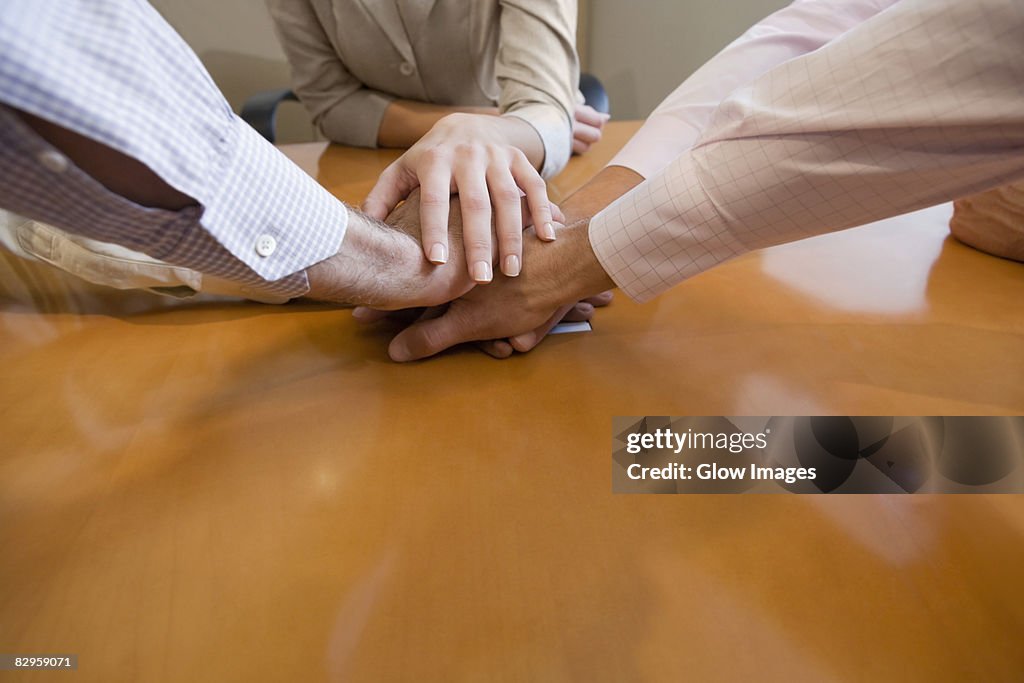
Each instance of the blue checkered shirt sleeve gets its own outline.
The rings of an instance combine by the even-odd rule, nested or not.
[[[294,297],[309,291],[304,269],[336,253],[345,234],[349,209],[298,168],[235,115],[193,52],[151,6],[141,0],[3,0],[0,10],[0,110],[0,206],[91,238],[116,243],[171,263],[239,282],[245,287]],[[21,110],[88,137],[140,161],[171,186],[196,200],[197,205],[177,212],[141,206],[109,190],[65,159],[9,109]]]

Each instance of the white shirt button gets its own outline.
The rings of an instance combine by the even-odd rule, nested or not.
[[[403,62],[399,67],[400,73],[405,76],[411,76],[415,71],[414,65],[408,62]]]
[[[262,235],[257,238],[255,247],[257,254],[263,257],[268,257],[273,254],[277,246],[275,237],[268,235]]]
[[[39,163],[49,170],[56,173],[62,173],[68,168],[69,162],[68,158],[62,154],[54,150],[47,150],[38,154],[37,159]]]

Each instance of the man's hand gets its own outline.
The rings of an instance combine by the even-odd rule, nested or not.
[[[613,201],[643,181],[643,177],[629,169],[619,166],[608,166],[566,200],[564,207],[567,222],[576,222],[593,216]],[[496,339],[477,343],[479,348],[493,357],[501,359],[509,357],[515,352],[526,353],[539,344],[560,320],[555,319],[531,331],[519,334],[510,339]],[[561,321],[590,320],[595,308],[608,305],[612,299],[612,291],[605,291],[600,294],[586,298],[571,307],[566,306],[559,310],[567,311]]]
[[[419,206],[418,197],[413,196],[387,218],[392,225],[385,225],[355,211],[350,214],[349,226],[339,251],[336,255],[307,269],[310,288],[307,298],[337,303],[354,304],[385,310],[432,306],[447,302],[469,291],[475,284],[465,268],[465,259],[457,258],[450,263],[438,266],[427,263],[423,258],[419,238],[418,213]],[[451,243],[455,254],[462,256],[461,222],[458,207],[453,207],[451,218],[453,230]]]
[[[556,314],[543,325],[531,331],[520,334],[508,339],[498,339],[476,342],[477,347],[489,355],[497,359],[505,359],[517,352],[524,353],[531,351],[538,344],[560,323],[581,322],[589,322],[598,308],[606,306],[612,302],[613,292],[609,290],[582,300],[575,304],[562,307]]]
[[[613,284],[598,262],[590,246],[587,231],[587,222],[582,222],[561,231],[558,244],[544,246],[530,240],[526,242],[527,259],[521,275],[516,278],[499,277],[489,287],[477,287],[453,302],[441,317],[417,322],[396,336],[388,348],[391,359],[402,362],[428,357],[462,342],[508,338],[510,346],[517,350],[528,350],[580,300],[610,288]]]
[[[522,149],[540,146],[540,139],[530,125],[516,118],[466,114],[452,114],[439,121],[425,136],[385,170],[362,206],[370,217],[382,219],[416,188],[421,187],[420,217],[423,252],[432,263],[443,264],[451,260],[448,232],[449,200],[452,192],[458,192],[464,223],[465,258],[470,273],[476,282],[489,282],[492,278],[492,208],[502,273],[513,278],[522,268],[522,217],[520,188],[524,193],[538,233],[543,239],[554,239],[551,208],[545,184]]]
[[[559,320],[590,319],[596,307],[607,305],[611,299],[610,288],[613,284],[598,263],[591,249],[585,226],[591,216],[642,181],[642,177],[627,168],[611,166],[604,169],[566,201],[564,212],[568,220],[582,223],[562,231],[568,238],[540,249],[528,248],[529,261],[538,261],[527,265],[527,273],[515,283],[521,290],[505,289],[512,282],[503,280],[489,286],[494,292],[477,291],[453,305],[455,311],[438,318],[438,311],[430,311],[423,320],[396,337],[391,346],[392,357],[397,360],[409,360],[426,357],[463,341],[480,340],[480,349],[497,358],[505,358],[516,352],[527,352],[539,343]],[[523,299],[537,295],[554,297],[541,306],[551,308],[550,315],[520,316],[516,295]],[[503,328],[486,317],[496,311],[484,310],[487,304],[500,305],[499,298],[504,298],[509,310],[497,314],[504,317],[496,322],[516,331],[505,334],[493,331]],[[361,322],[374,322],[384,315],[367,309],[357,309],[356,316]],[[548,288],[532,286],[546,274],[558,278],[560,283],[550,284]],[[579,282],[564,281],[577,271],[581,273]],[[559,271],[559,259],[569,259],[568,268]],[[580,299],[572,299],[572,292],[579,292]],[[526,289],[538,294],[526,294]]]

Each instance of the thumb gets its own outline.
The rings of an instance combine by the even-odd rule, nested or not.
[[[478,338],[471,326],[458,314],[458,308],[453,304],[444,315],[415,323],[398,334],[390,343],[388,351],[391,359],[397,362],[406,362],[431,356],[460,343],[474,340]]]
[[[418,185],[416,178],[404,172],[401,158],[389,166],[381,175],[362,204],[362,211],[369,216],[378,220],[384,220],[398,204],[408,196]]]

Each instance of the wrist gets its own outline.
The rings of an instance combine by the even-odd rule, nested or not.
[[[336,254],[308,268],[306,273],[309,284],[308,298],[336,303],[384,307],[408,297],[411,283],[405,281],[404,275],[417,270],[423,260],[417,243],[412,238],[358,212],[350,210],[348,228]]]
[[[568,224],[585,218],[589,219],[605,208],[618,198],[625,194],[644,181],[643,176],[628,168],[620,166],[608,166],[603,169],[582,187],[569,196],[560,206]]]
[[[447,134],[462,140],[511,146],[517,148],[524,153],[534,168],[539,168],[544,159],[544,149],[543,142],[539,134],[532,125],[517,116],[463,113],[453,113],[443,118],[438,124]]]
[[[500,115],[493,118],[501,132],[501,136],[506,143],[521,150],[534,168],[539,169],[543,166],[545,155],[544,141],[536,128],[524,119],[514,115]]]
[[[542,244],[538,243],[531,249],[532,253],[524,257],[524,277],[534,274],[536,295],[543,300],[539,304],[545,309],[552,309],[581,300],[616,287],[615,283],[605,271],[593,250],[589,237],[589,219],[585,219],[558,230],[556,242]]]

